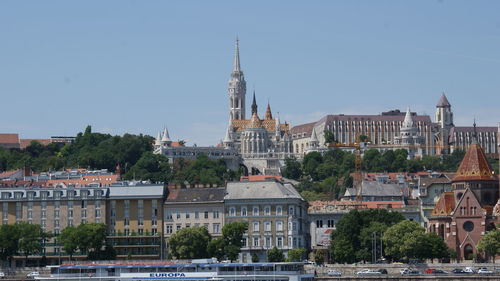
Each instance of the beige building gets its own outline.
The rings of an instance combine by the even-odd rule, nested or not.
[[[168,238],[182,228],[191,227],[206,227],[212,237],[220,237],[222,234],[222,228],[224,220],[224,201],[225,188],[189,188],[185,189],[177,188],[169,188],[167,198],[163,206],[165,215],[164,224],[164,234],[168,244]]]
[[[106,202],[107,188],[93,187],[71,188],[30,188],[18,187],[16,188],[2,188],[0,191],[0,216],[2,220],[2,224],[13,224],[17,222],[26,222],[32,224],[39,224],[45,231],[58,235],[66,226],[76,226],[81,223],[88,222],[106,223]],[[40,255],[29,257],[35,259],[46,256],[48,260],[68,257],[62,250],[61,246],[56,244],[54,239],[48,243]],[[78,258],[78,253],[73,257]]]
[[[115,186],[109,187],[109,195],[107,204],[108,232],[108,241],[116,249],[118,259],[126,258],[143,259],[159,259],[164,257],[163,252],[164,246],[162,241],[163,209],[162,209],[165,193],[165,187],[162,185],[136,185],[134,186]]]
[[[237,221],[245,221],[249,224],[247,232],[244,236],[244,245],[240,254],[240,262],[250,262],[254,254],[258,256],[260,262],[267,260],[267,251],[275,246],[283,251],[286,255],[290,249],[299,248],[308,248],[310,243],[309,230],[307,223],[307,203],[294,188],[291,184],[276,180],[269,181],[248,181],[228,183],[225,198],[225,224]]]

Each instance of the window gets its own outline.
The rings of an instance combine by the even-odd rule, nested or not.
[[[253,230],[254,232],[258,232],[260,227],[260,225],[258,221],[254,222],[253,223]]]
[[[86,209],[82,209],[81,212],[81,216],[82,218],[86,218],[87,216],[87,210]]]
[[[180,212],[177,212],[176,214],[176,218],[179,219],[181,218],[181,216]]]
[[[236,216],[236,212],[235,207],[230,207],[229,212],[229,216]]]
[[[474,229],[474,223],[471,221],[466,221],[463,225],[463,229],[468,232],[472,232]]]
[[[169,225],[166,225],[166,232],[167,234],[171,234],[173,231],[173,226],[171,224],[167,224]]]
[[[271,208],[270,206],[266,206],[264,209],[264,213],[266,216],[270,216],[271,214]]]
[[[316,227],[318,228],[322,228],[323,226],[323,221],[321,220],[317,220],[316,223]]]
[[[58,210],[54,210],[54,217],[57,218],[60,216],[60,211]]]
[[[258,216],[259,214],[259,207],[255,206],[253,208],[253,216]]]
[[[247,216],[247,207],[241,207],[241,216]]]
[[[73,226],[73,221],[74,220],[70,219],[68,221],[68,226]]]
[[[167,220],[172,220],[173,216],[172,218],[172,213],[171,212],[167,212],[166,217]]]
[[[291,215],[295,215],[295,210],[294,206],[289,206],[289,213],[290,217]]]
[[[176,230],[180,230],[181,229],[181,225],[179,224],[176,225]]]
[[[199,211],[195,211],[195,219],[199,219]]]
[[[28,219],[32,219],[33,215],[32,217],[32,212],[30,209],[27,214],[28,218]]]
[[[59,226],[59,220],[54,220],[54,225],[57,229]]]
[[[97,209],[96,211],[95,209],[95,217],[98,218],[101,216],[101,210]]]
[[[213,211],[213,218],[215,219],[219,218],[219,211]]]
[[[204,218],[207,219],[208,219],[208,211],[205,211],[204,214]]]
[[[327,224],[329,228],[333,228],[335,226],[334,221],[335,220],[329,220],[328,219]]]
[[[271,223],[270,221],[266,221],[265,224],[265,231],[266,231],[270,232],[271,230]]]
[[[271,243],[271,237],[266,237],[265,240],[265,245],[268,249],[269,248],[272,246]]]
[[[276,231],[283,231],[283,221],[276,221]]]
[[[283,245],[283,237],[277,237],[277,247],[282,247]]]
[[[276,206],[276,215],[277,215],[281,216],[282,214],[282,206]]]
[[[72,210],[68,210],[68,217],[72,218],[73,216],[73,210],[71,209]]]
[[[139,235],[143,235],[144,231],[143,233],[143,229],[138,229],[138,233]]]
[[[190,218],[190,213],[186,212],[186,216],[185,214],[187,220],[188,219]]]
[[[254,247],[258,247],[259,245],[259,237],[253,237],[253,245]]]
[[[44,210],[41,211],[41,216],[42,218],[46,218],[46,211]]]
[[[243,247],[247,247],[248,243],[248,238],[246,237],[244,237],[242,243],[243,241],[242,246]]]
[[[213,227],[213,233],[220,233],[220,224],[215,224],[214,222]]]

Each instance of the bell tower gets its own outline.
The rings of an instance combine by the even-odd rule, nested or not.
[[[238,120],[245,119],[245,104],[246,86],[246,82],[240,65],[239,46],[239,41],[237,37],[236,41],[235,52],[234,56],[233,69],[231,73],[231,77],[228,84],[228,90],[230,113],[230,120]]]
[[[443,93],[438,102],[436,106],[436,122],[439,126],[438,131],[439,129],[439,142],[438,144],[441,148],[440,154],[442,153],[447,154],[451,153],[449,145],[449,136],[451,128],[454,127],[453,120],[453,114],[451,110],[451,105],[447,99],[446,95]]]

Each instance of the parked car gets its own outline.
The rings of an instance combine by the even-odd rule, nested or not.
[[[5,278],[5,273],[4,272],[0,272],[0,278]]]
[[[399,271],[401,274],[402,275],[418,275],[422,274],[421,272],[415,269],[409,268],[404,268]]]
[[[453,269],[452,272],[452,273],[457,274],[470,274],[470,272],[466,272],[464,269],[456,268],[457,269]]]
[[[493,271],[488,269],[484,267],[483,268],[479,268],[477,272],[479,274],[493,274]]]
[[[32,272],[31,272],[26,275],[28,278],[32,278],[37,277],[40,275],[39,272],[34,271]]]
[[[378,272],[380,272],[382,274],[388,274],[388,271],[385,269],[379,269]]]
[[[467,273],[476,273],[476,269],[473,267],[465,267],[464,271]]]
[[[431,268],[427,269],[425,271],[426,274],[448,274],[448,272],[438,269],[434,269]]]
[[[330,276],[341,276],[342,274],[341,272],[331,269],[332,270],[328,270],[327,275]]]
[[[364,269],[355,273],[357,274],[355,275],[380,275],[381,273],[381,272],[369,269]]]

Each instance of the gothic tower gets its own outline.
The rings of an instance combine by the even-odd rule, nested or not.
[[[240,40],[236,39],[236,44],[234,57],[233,68],[229,82],[228,89],[229,98],[230,116],[230,120],[240,120],[245,119],[245,104],[246,86],[246,82],[242,71],[240,66],[239,47],[239,41]]]
[[[453,120],[453,114],[451,110],[451,105],[447,99],[445,94],[443,93],[441,97],[436,106],[436,122],[439,126],[439,137],[438,144],[441,148],[441,153],[448,154],[450,153],[449,144],[449,134],[452,127],[454,127]]]

